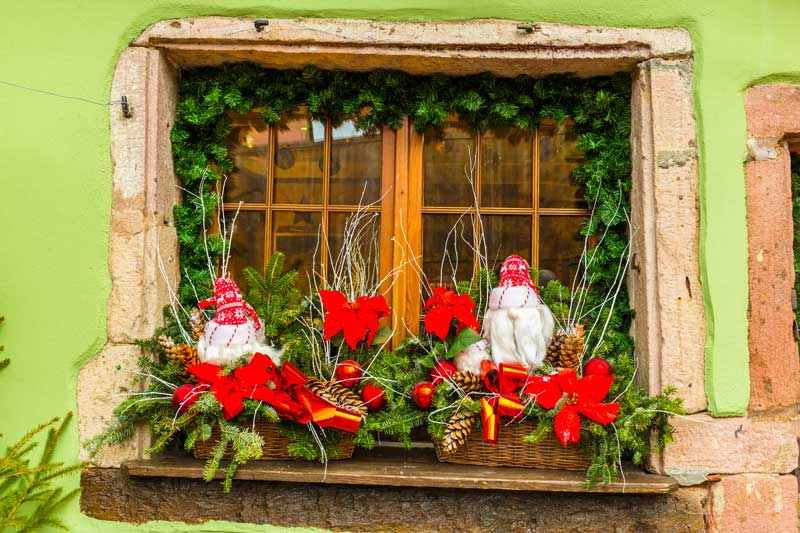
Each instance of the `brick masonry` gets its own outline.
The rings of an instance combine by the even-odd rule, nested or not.
[[[712,485],[708,502],[709,509],[707,532],[712,533],[750,533],[770,532],[775,533],[795,533],[797,528],[798,480],[794,475],[744,474],[733,476],[724,476],[720,482]]]

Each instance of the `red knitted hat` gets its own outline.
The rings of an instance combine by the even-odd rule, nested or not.
[[[216,311],[214,321],[220,325],[236,325],[246,323],[246,312],[241,292],[237,285],[233,280],[222,278],[216,278],[214,285]]]
[[[529,265],[525,259],[517,255],[513,255],[506,258],[501,268],[499,284],[500,287],[514,287],[525,286],[535,289],[529,273]]]

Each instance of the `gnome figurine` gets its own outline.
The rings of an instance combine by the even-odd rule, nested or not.
[[[529,372],[538,369],[544,361],[548,344],[553,334],[554,326],[554,319],[551,311],[541,300],[531,280],[527,261],[520,256],[512,255],[507,258],[501,268],[499,285],[492,290],[484,320],[484,335],[491,349],[491,356],[495,364],[508,363],[522,364]]]
[[[228,364],[245,355],[251,355],[259,351],[267,355],[278,365],[283,352],[265,344],[263,329],[260,320],[252,306],[243,300],[241,291],[233,280],[218,277],[214,284],[214,296],[198,302],[200,308],[204,309],[213,305],[217,308],[214,318],[207,322],[204,331],[197,344],[198,360],[222,366]]]

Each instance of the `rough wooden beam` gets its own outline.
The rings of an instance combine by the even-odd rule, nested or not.
[[[608,484],[598,484],[590,489],[585,489],[585,471],[541,470],[523,468],[491,467],[439,463],[430,451],[416,449],[407,453],[400,450],[387,449],[373,451],[347,461],[330,461],[326,467],[316,462],[300,461],[254,461],[237,469],[236,478],[241,480],[264,481],[305,482],[328,484],[370,485],[404,487],[428,487],[497,490],[596,493],[663,494],[677,490],[679,484],[670,477],[645,473],[632,465],[626,465],[625,480]],[[136,477],[202,478],[204,461],[181,455],[127,462],[126,468],[129,475]],[[225,476],[221,469],[217,474],[220,479]]]

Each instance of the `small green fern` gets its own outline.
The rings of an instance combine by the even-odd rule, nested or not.
[[[263,275],[251,267],[246,267],[243,271],[243,275],[250,287],[248,302],[252,305],[263,322],[267,339],[273,343],[280,345],[282,337],[294,322],[294,316],[298,309],[301,301],[301,294],[295,287],[298,276],[297,271],[291,270],[287,272],[283,272],[285,257],[282,252],[275,252],[269,259],[266,264]]]

